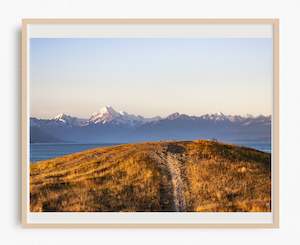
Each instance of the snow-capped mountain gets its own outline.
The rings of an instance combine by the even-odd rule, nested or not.
[[[230,120],[228,119],[235,116],[228,115],[230,116],[227,116],[225,115],[221,112],[216,112],[218,113],[211,114],[207,114],[200,116],[201,118],[215,121],[221,121]]]
[[[86,119],[82,119],[75,117],[70,116],[63,113],[60,113],[51,120],[59,124],[69,126],[81,126],[85,125]]]
[[[56,126],[63,127],[77,127],[86,125],[86,119],[83,119],[75,117],[70,116],[63,113],[61,113],[51,119],[46,119],[30,118],[30,126],[33,127],[33,126],[38,127],[58,127]]]
[[[88,119],[83,119],[64,114],[60,114],[51,119],[44,119],[30,118],[30,122],[31,136],[34,142],[45,142],[56,139],[69,142],[102,142],[106,143],[111,142],[129,142],[162,140],[175,139],[179,140],[188,139],[208,138],[244,140],[263,139],[269,142],[271,139],[271,116],[254,116],[248,115],[244,116],[236,115],[226,115],[222,113],[205,114],[200,116],[191,116],[186,114],[174,113],[166,117],[158,117],[148,118],[116,110],[110,106],[105,106],[97,112],[92,114]]]
[[[46,124],[49,125],[72,126],[104,125],[112,124],[115,125],[121,125],[136,126],[152,122],[157,122],[161,120],[189,120],[219,122],[225,122],[240,123],[244,125],[248,125],[254,123],[262,123],[269,124],[271,121],[271,116],[265,116],[261,115],[256,117],[251,115],[242,116],[238,115],[226,115],[220,112],[211,114],[206,114],[199,116],[192,116],[185,114],[181,114],[177,112],[173,113],[168,116],[163,118],[159,116],[154,117],[150,118],[146,118],[139,115],[130,114],[126,112],[122,111],[117,111],[110,106],[103,106],[99,111],[92,114],[89,119],[83,119],[71,116],[64,113],[59,114],[51,119],[43,119],[31,118],[31,126],[37,126]]]
[[[190,117],[184,114],[181,114],[177,112],[175,113],[173,113],[166,117],[165,119],[168,120],[185,119],[187,118]]]
[[[89,120],[88,121],[89,124],[109,124],[109,123],[117,125],[120,124],[126,125],[133,126],[139,125],[148,122],[157,120],[161,119],[159,117],[151,118],[145,118],[141,116],[132,114],[128,114],[127,112],[122,111],[118,112],[115,110],[110,106],[106,106],[102,108],[101,108],[99,112],[93,113]]]
[[[240,122],[244,120],[246,120],[250,118],[252,119],[255,118],[251,115],[244,116],[236,115],[226,115],[221,112],[217,112],[219,113],[207,114],[200,116],[201,119],[214,121],[225,121],[236,122]]]
[[[103,124],[111,122],[114,120],[115,120],[120,117],[120,114],[113,109],[113,108],[109,106],[104,106],[106,107],[101,108],[99,112],[93,113],[92,115],[88,121],[90,123],[99,124]]]

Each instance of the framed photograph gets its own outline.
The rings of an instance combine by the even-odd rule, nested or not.
[[[26,227],[248,227],[279,228],[279,20],[275,19],[24,19],[22,31],[22,224]]]

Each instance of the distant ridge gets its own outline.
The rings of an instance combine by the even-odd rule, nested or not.
[[[60,122],[66,124],[74,126],[85,126],[88,124],[108,124],[113,123],[118,124],[124,124],[145,123],[149,122],[162,120],[167,119],[172,120],[180,118],[200,119],[213,120],[245,121],[247,119],[271,119],[270,115],[267,116],[263,115],[254,116],[250,114],[245,115],[247,116],[235,115],[226,115],[221,112],[209,114],[204,114],[199,116],[183,114],[176,112],[164,117],[157,116],[149,118],[144,117],[140,115],[129,114],[129,113],[122,111],[118,111],[109,105],[106,105],[98,111],[93,113],[88,119],[84,119],[76,117],[63,113],[59,114],[51,119],[39,119],[31,116],[31,119],[39,120]]]
[[[59,140],[64,140],[74,142],[95,142],[99,143],[130,142],[164,140],[177,140],[203,138],[215,138],[223,140],[231,139],[246,140],[255,140],[259,139],[268,142],[271,140],[271,116],[255,116],[249,115],[245,116],[235,115],[226,115],[222,113],[206,114],[199,116],[192,116],[177,112],[163,118],[158,116],[156,117],[148,118],[138,115],[130,114],[126,112],[119,112],[110,106],[106,106],[94,113],[87,119],[77,118],[64,113],[58,115],[51,119],[44,119],[30,118],[30,123],[31,131],[36,142],[45,142],[44,135],[48,135]],[[36,135],[37,130],[40,135]]]

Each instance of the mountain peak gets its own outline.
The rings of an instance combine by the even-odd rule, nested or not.
[[[168,118],[165,119],[173,120],[179,118],[181,114],[177,112],[176,112],[174,113],[173,113],[166,117]]]
[[[86,119],[82,119],[68,115],[64,113],[60,113],[62,114],[59,114],[52,119],[50,119],[56,122],[54,123],[57,123],[61,125],[76,126],[80,126],[85,120]]]
[[[93,114],[101,117],[104,116],[108,116],[113,118],[118,117],[121,115],[120,113],[115,110],[114,109],[114,108],[108,105],[107,105],[103,107],[98,111],[100,112],[96,113]]]
[[[68,115],[64,113],[61,113],[59,114],[52,119],[57,120],[61,120],[62,119],[63,120],[67,118],[70,118],[70,116],[68,116]]]
[[[141,116],[127,113],[128,112],[122,111],[116,111],[115,109],[108,105],[106,105],[99,110],[99,112],[94,113],[89,120],[89,123],[96,124],[103,124],[112,123],[116,125],[120,124],[125,125],[133,126],[142,124],[147,122],[156,121],[162,118],[158,117],[150,118],[145,118]]]
[[[99,123],[104,124],[108,122],[110,122],[115,119],[121,116],[121,114],[114,110],[111,106],[107,105],[103,107],[98,111],[100,112],[93,113],[93,114],[89,120],[90,122],[98,124],[96,123]]]
[[[104,114],[107,113],[116,113],[116,111],[109,105],[105,105],[107,106],[102,107],[99,112],[100,113]]]
[[[213,115],[220,116],[225,116],[222,112],[218,112]]]
[[[218,112],[210,115],[212,119],[217,120],[218,121],[219,120],[223,120],[221,121],[228,119],[228,116],[227,116],[221,112]]]

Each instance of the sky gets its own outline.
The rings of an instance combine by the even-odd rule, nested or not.
[[[30,43],[30,115],[39,118],[51,118],[58,114],[63,113],[88,119],[92,113],[99,111],[102,106],[109,105],[117,110],[148,117],[155,116],[166,116],[172,113],[177,112],[192,115],[221,112],[225,114],[240,115],[270,115],[272,111],[272,77],[273,71],[272,38],[119,38],[31,38]]]

